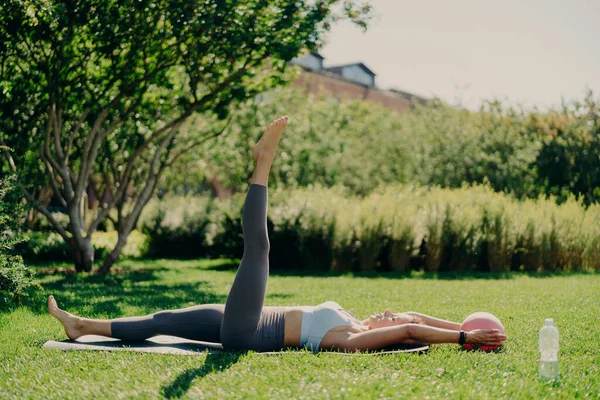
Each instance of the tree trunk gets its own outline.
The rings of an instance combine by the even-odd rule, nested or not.
[[[71,246],[76,272],[91,272],[93,267],[94,261],[94,250],[92,245],[91,240],[85,240],[78,244],[76,240],[71,240],[70,246]]]
[[[227,199],[232,197],[233,195],[233,190],[229,188],[225,188],[215,176],[214,178],[210,179],[209,182],[211,184],[215,194],[218,199]]]
[[[118,232],[118,241],[114,248],[106,258],[103,263],[101,267],[97,271],[96,273],[104,275],[108,273],[110,269],[114,264],[119,257],[122,250],[127,242],[128,237],[131,229],[125,232]]]

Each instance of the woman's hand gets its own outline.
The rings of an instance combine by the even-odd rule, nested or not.
[[[502,345],[507,338],[507,336],[498,329],[479,329],[466,332],[466,343],[472,344],[483,345]]]

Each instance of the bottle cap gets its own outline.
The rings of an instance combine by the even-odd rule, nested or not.
[[[544,325],[547,326],[553,326],[554,324],[554,319],[552,318],[547,318],[546,320],[545,318]]]

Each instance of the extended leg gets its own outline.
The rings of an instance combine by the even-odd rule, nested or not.
[[[199,305],[178,310],[164,311],[141,317],[129,317],[106,320],[87,319],[76,316],[59,309],[54,299],[51,295],[48,300],[48,307],[49,313],[58,319],[62,324],[68,337],[73,340],[84,335],[99,335],[131,341],[140,341],[156,335],[170,335],[195,340],[220,343],[220,330],[224,309],[224,305]]]
[[[209,342],[220,343],[220,328],[224,312],[224,305],[210,304],[188,307],[183,309],[158,312],[144,317],[132,317],[120,318],[111,320],[111,337],[131,341],[140,341],[156,335],[166,335],[175,336],[187,339]]]
[[[221,331],[221,339],[225,347],[241,349],[245,347],[244,340],[257,329],[261,315],[269,272],[269,263],[268,259],[269,243],[266,224],[268,195],[267,188],[268,176],[278,142],[287,122],[287,116],[274,122],[268,127],[260,141],[253,150],[256,166],[253,178],[245,200],[242,217],[242,225],[244,240],[244,253],[233,284],[227,299]]]

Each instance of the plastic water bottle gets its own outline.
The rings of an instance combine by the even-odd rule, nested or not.
[[[541,379],[548,380],[559,380],[558,352],[559,348],[559,334],[558,330],[554,325],[554,320],[550,318],[544,320],[544,325],[539,333],[539,347],[541,355],[539,365],[539,373]]]

